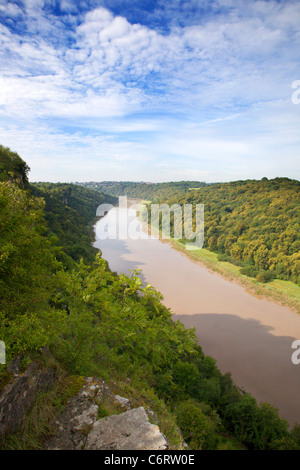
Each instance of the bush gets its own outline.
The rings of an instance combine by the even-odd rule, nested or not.
[[[213,450],[217,449],[220,438],[216,431],[216,425],[211,418],[205,415],[200,406],[196,404],[193,401],[189,400],[188,401],[181,403],[176,410],[177,422],[182,432],[184,439],[191,449],[196,450]]]
[[[226,407],[225,414],[225,418],[228,422],[230,431],[251,450],[275,450],[280,448],[279,442],[287,438],[288,434],[288,423],[284,420],[279,418],[278,414],[278,410],[267,403],[262,403],[258,406],[255,399],[251,396],[245,393],[240,401],[231,404]]]
[[[259,274],[259,270],[252,266],[245,266],[247,267],[243,267],[240,271],[240,273],[249,277],[257,278],[255,277]]]
[[[269,271],[261,271],[263,272],[259,272],[256,277],[256,280],[259,282],[265,283],[271,281],[273,277],[272,273]]]
[[[231,256],[226,253],[219,253],[218,256],[218,261],[227,262],[228,262],[234,265],[239,266],[243,266],[243,263],[241,261],[231,257]]]
[[[196,365],[187,362],[183,362],[179,361],[175,365],[173,372],[173,379],[175,383],[179,386],[179,388],[186,397],[187,398],[190,396],[196,397],[199,388],[200,380],[200,375]]]
[[[218,256],[218,260],[221,261],[226,262],[230,262],[231,259],[229,255],[225,253],[219,253]]]

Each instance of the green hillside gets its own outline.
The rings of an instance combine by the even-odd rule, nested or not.
[[[185,329],[181,323],[173,321],[171,312],[162,304],[160,294],[150,285],[143,287],[138,272],[133,272],[131,277],[110,272],[99,251],[92,261],[72,258],[74,264],[66,269],[57,252],[70,256],[68,241],[87,248],[91,241],[83,238],[80,231],[75,231],[72,223],[64,225],[62,218],[76,220],[88,225],[94,221],[94,212],[89,205],[95,196],[95,192],[77,190],[71,185],[39,185],[32,191],[22,189],[9,179],[0,183],[0,339],[5,342],[8,364],[21,354],[23,371],[33,358],[43,363],[41,348],[47,347],[54,357],[56,374],[63,369],[68,381],[50,393],[42,392],[33,411],[27,413],[22,428],[11,435],[7,435],[1,444],[1,449],[40,449],[51,431],[49,424],[53,415],[64,407],[66,396],[70,395],[70,385],[85,376],[98,376],[133,395],[136,403],[148,406],[157,414],[161,430],[168,438],[172,449],[180,449],[182,439],[178,427],[191,450],[228,449],[300,449],[299,425],[289,432],[287,422],[279,418],[277,410],[267,403],[258,404],[254,398],[238,389],[232,381],[230,373],[221,374],[213,357],[204,355],[196,340],[194,331]],[[0,365],[0,388],[13,379],[6,365]],[[50,235],[61,230],[68,232],[60,236],[68,242],[58,250],[58,241]]]
[[[190,192],[177,201],[181,204],[191,203],[195,204],[199,203],[204,204],[205,216],[205,240],[204,247],[220,254],[219,260],[226,260],[244,266],[243,273],[256,277],[263,282],[273,278],[292,281],[300,285],[300,182],[286,178],[277,178],[270,180],[264,178],[259,181],[240,181],[215,185]]]
[[[48,228],[47,233],[48,237],[52,237],[55,244],[63,249],[57,255],[66,267],[74,265],[73,260],[78,261],[82,258],[89,261],[93,260],[97,251],[91,244],[91,239],[93,235],[92,221],[96,222],[96,211],[98,206],[105,202],[111,204],[117,204],[118,198],[94,190],[90,190],[76,185],[60,183],[35,183],[30,185],[31,192],[35,197],[42,198],[45,202],[45,217]]]

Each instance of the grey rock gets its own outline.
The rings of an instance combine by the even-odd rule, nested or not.
[[[20,364],[24,356],[24,354],[21,354],[15,358],[8,364],[7,369],[16,376],[19,374]]]
[[[168,450],[168,444],[158,426],[150,423],[146,412],[143,407],[131,409],[131,403],[128,399],[112,393],[105,381],[99,378],[88,377],[78,394],[69,400],[64,409],[52,422],[52,436],[44,444],[44,450],[109,450],[113,449],[120,450]],[[16,374],[12,382],[0,391],[0,442],[6,433],[12,433],[19,429],[25,414],[33,404],[38,392],[47,390],[53,386],[56,380],[55,369],[42,367],[36,363],[32,363],[23,374],[19,372],[19,360],[12,365],[12,372]],[[98,419],[98,406],[102,401],[107,399],[119,404],[121,410],[127,410],[120,414]],[[153,416],[149,409],[147,414]]]
[[[100,419],[94,423],[88,435],[85,445],[85,450],[164,450],[168,449],[168,444],[165,438],[156,425],[150,423],[143,407],[139,407],[125,412],[119,415],[115,415]]]
[[[21,425],[25,412],[28,411],[33,404],[37,394],[40,390],[44,391],[52,387],[55,381],[55,371],[52,369],[44,369],[35,363],[31,363],[28,367],[24,374],[20,374],[14,378],[14,380],[3,388],[0,392],[0,441],[4,436],[5,434],[15,432]]]
[[[97,420],[98,406],[95,401],[96,397],[101,397],[104,383],[101,379],[94,380],[91,378],[87,378],[83,387],[76,396],[69,400],[64,410],[56,419],[54,425],[55,435],[45,443],[44,448],[50,450],[80,450],[84,447],[87,435],[93,424]]]
[[[131,409],[131,404],[129,399],[122,397],[118,395],[116,395],[115,394],[114,399],[121,407],[122,408],[124,408],[128,410]]]

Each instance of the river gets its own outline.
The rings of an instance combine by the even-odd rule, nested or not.
[[[128,273],[138,267],[141,271],[143,282],[150,282],[164,297],[163,303],[171,310],[174,320],[179,320],[188,328],[195,327],[197,338],[205,354],[214,357],[222,373],[230,371],[237,386],[254,396],[258,402],[269,402],[279,410],[280,417],[287,419],[292,427],[296,422],[300,424],[300,366],[293,363],[291,359],[294,350],[291,346],[294,340],[300,340],[300,316],[288,309],[268,300],[258,298],[247,291],[241,286],[225,279],[221,275],[211,272],[200,264],[193,262],[184,255],[157,239],[151,239],[143,232],[145,238],[131,239],[106,238],[111,231],[111,221],[116,217],[118,230],[121,225],[124,230],[124,224],[133,227],[133,233],[143,233],[133,210],[126,222],[125,209],[114,208],[99,221],[95,227],[96,239],[94,246],[101,250],[112,271]]]

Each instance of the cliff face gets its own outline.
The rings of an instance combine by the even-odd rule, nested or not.
[[[55,436],[45,443],[45,449],[66,450],[162,450],[168,449],[168,444],[165,438],[157,426],[149,422],[149,417],[143,407],[131,409],[130,400],[112,394],[104,381],[98,378],[86,378],[84,385],[77,395],[70,400],[64,410],[57,418],[55,424]],[[99,409],[104,398],[115,402],[119,410],[118,414],[99,418]]]
[[[2,389],[0,391],[0,443],[6,434],[13,433],[18,430],[23,420],[25,412],[30,409],[33,404],[38,392],[47,390],[52,387],[55,381],[55,371],[51,368],[42,368],[36,363],[31,363],[24,373],[20,374],[18,373],[18,364],[11,364],[11,373],[15,375],[14,379]]]
[[[165,450],[169,447],[166,439],[157,425],[150,423],[155,417],[154,413],[143,407],[132,408],[130,400],[113,394],[106,383],[100,378],[89,377],[84,379],[84,384],[76,395],[68,400],[62,411],[55,416],[51,425],[52,430],[51,435],[45,442],[43,448],[49,450]],[[12,434],[20,428],[25,414],[31,407],[38,393],[43,392],[52,387],[56,380],[54,369],[48,368],[42,368],[36,363],[32,363],[23,374],[15,374],[13,381],[0,391],[0,442],[6,434]],[[102,404],[108,401],[112,404],[115,414],[103,417],[101,416]]]

